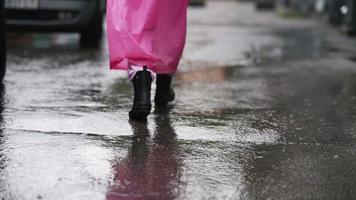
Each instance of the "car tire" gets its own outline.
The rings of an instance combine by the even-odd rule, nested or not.
[[[80,46],[84,48],[96,48],[100,46],[101,38],[102,40],[103,28],[103,15],[100,11],[99,8],[95,14],[94,14],[92,18],[88,24],[80,33]]]

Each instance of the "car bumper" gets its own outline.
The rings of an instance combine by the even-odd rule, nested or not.
[[[39,31],[79,31],[88,24],[94,13],[97,12],[98,5],[96,0],[40,0],[39,8],[35,10],[24,10],[6,9],[7,17],[6,23],[9,30],[16,30]]]

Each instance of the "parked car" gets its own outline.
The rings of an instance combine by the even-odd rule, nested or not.
[[[255,7],[258,9],[271,9],[275,7],[275,0],[255,0]]]
[[[94,47],[99,45],[102,36],[103,22],[103,18],[105,7],[105,0],[5,0],[6,14],[7,21],[6,22],[9,30],[34,31],[57,32],[80,32],[80,44],[85,47]]]

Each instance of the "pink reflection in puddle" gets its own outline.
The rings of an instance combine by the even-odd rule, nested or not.
[[[153,138],[150,137],[147,125],[133,122],[131,124],[134,135],[131,148],[126,158],[113,165],[114,175],[114,181],[106,196],[106,200],[167,200],[176,198],[179,193],[179,189],[181,174],[181,166],[180,153],[177,147],[176,140],[176,134],[174,130],[171,126],[169,116],[165,115],[157,115],[155,119],[156,127]]]

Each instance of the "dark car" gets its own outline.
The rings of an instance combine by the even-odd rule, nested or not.
[[[34,31],[57,32],[80,32],[80,41],[82,46],[97,46],[99,43],[102,36],[103,22],[103,18],[105,7],[105,0],[5,0],[6,14],[7,21],[6,22],[9,30]]]

